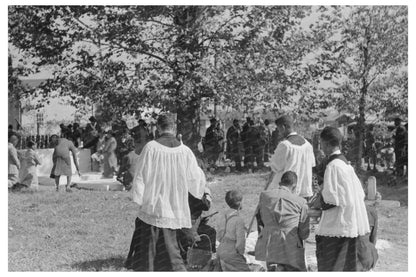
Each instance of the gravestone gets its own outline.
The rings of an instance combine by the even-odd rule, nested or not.
[[[376,200],[377,188],[376,182],[376,178],[374,176],[370,176],[368,179],[367,194],[367,199],[370,200]]]

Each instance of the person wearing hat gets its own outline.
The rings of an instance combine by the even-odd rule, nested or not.
[[[174,116],[169,113],[158,115],[157,125],[160,135],[156,140],[149,141],[144,147],[136,162],[135,175],[132,186],[133,201],[138,204],[138,214],[129,254],[125,266],[136,271],[186,271],[177,240],[177,230],[192,227],[191,214],[188,199],[188,193],[198,199],[202,199],[205,191],[206,180],[205,175],[197,163],[197,159],[191,149],[178,140],[175,133],[176,126]]]
[[[245,226],[243,217],[239,214],[242,207],[243,196],[241,192],[234,190],[226,192],[225,201],[229,207],[222,215],[222,219],[220,223],[220,227],[218,231],[218,236],[220,244],[217,250],[217,255],[219,259],[222,271],[250,271],[244,256],[246,240],[245,237]]]
[[[34,188],[32,189],[37,189],[38,185],[37,166],[41,164],[40,159],[38,155],[35,151],[35,143],[31,140],[27,142],[27,147],[28,149],[23,152],[22,157],[22,166],[20,172],[20,183],[27,187]]]
[[[405,127],[401,125],[402,120],[400,118],[396,118],[394,122],[394,123],[396,127],[394,137],[393,135],[394,141],[394,147],[396,164],[396,168],[395,173],[399,176],[403,176],[404,172],[404,166],[406,162],[405,160],[407,155],[406,151],[406,142],[407,132]]]

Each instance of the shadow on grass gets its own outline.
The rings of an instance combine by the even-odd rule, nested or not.
[[[124,266],[125,258],[126,257],[121,256],[117,256],[115,257],[110,257],[112,258],[94,260],[81,262],[72,264],[71,267],[76,270],[79,271],[124,271],[126,270]]]

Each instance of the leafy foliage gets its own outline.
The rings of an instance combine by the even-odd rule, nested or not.
[[[57,90],[60,95],[69,95],[74,105],[97,103],[102,107],[102,118],[107,121],[149,106],[175,112],[178,116],[179,130],[183,135],[184,141],[194,147],[198,139],[198,116],[212,102],[250,113],[260,106],[267,110],[290,112],[302,119],[318,119],[322,110],[331,107],[357,114],[377,111],[381,116],[396,112],[407,112],[407,7],[399,6],[310,7],[294,6],[9,6],[9,44],[32,58],[32,65],[27,67],[35,73],[48,66],[53,69],[53,77],[40,87],[44,97]],[[318,16],[315,21],[309,19]]]

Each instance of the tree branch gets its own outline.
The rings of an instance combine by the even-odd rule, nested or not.
[[[232,17],[227,21],[221,25],[219,27],[211,36],[206,38],[206,39],[203,40],[198,44],[199,46],[203,44],[205,41],[210,40],[210,44],[209,42],[210,45],[213,39],[219,31],[235,18],[239,17],[239,15],[236,15]]]
[[[135,49],[130,48],[122,45],[118,42],[112,41],[113,44],[110,45],[109,43],[103,43],[103,45],[108,45],[111,47],[113,47],[115,45],[122,49],[127,51],[131,53],[137,53],[149,56],[150,57],[154,58],[164,63],[170,67],[171,67],[171,64],[165,59],[159,56],[149,52],[141,50]]]
[[[151,20],[141,20],[139,21],[146,22],[152,22],[156,23],[169,27],[174,28],[178,28],[174,25],[170,24],[159,21],[154,19],[149,19]]]

